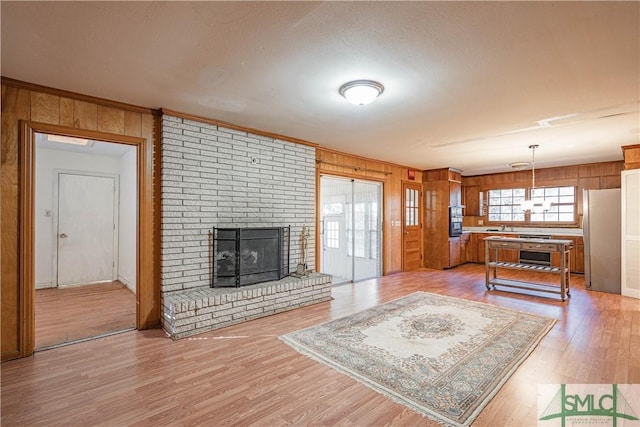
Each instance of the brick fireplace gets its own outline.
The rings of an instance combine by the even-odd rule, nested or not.
[[[238,294],[229,290],[232,296],[221,296],[224,290],[209,288],[212,278],[212,228],[290,227],[290,249],[289,270],[294,272],[301,257],[298,241],[303,225],[311,229],[308,245],[307,264],[309,269],[315,269],[315,242],[313,229],[315,225],[315,147],[280,140],[179,117],[164,115],[162,119],[162,215],[161,294],[164,313],[162,326],[174,338],[191,335],[253,318],[257,315],[248,307],[249,315],[243,317],[239,311],[218,325],[211,320],[228,308],[216,307],[215,301],[234,299],[238,308]],[[293,278],[287,278],[286,290],[275,281],[255,289],[242,288],[241,295],[273,300],[278,307],[261,309],[264,315],[330,299],[330,276],[315,274],[313,280],[303,280],[301,286],[316,292],[290,292],[299,286]],[[281,300],[276,296],[279,288],[283,292]],[[179,334],[176,323],[179,319]]]

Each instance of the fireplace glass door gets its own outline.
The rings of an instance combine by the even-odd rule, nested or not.
[[[382,184],[377,182],[363,181],[326,176],[322,176],[320,189],[321,209],[321,222],[320,226],[321,240],[320,271],[333,276],[333,283],[353,282],[380,276],[382,272],[382,216]]]

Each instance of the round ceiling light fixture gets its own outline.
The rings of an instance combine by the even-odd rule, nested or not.
[[[366,105],[372,103],[384,90],[384,86],[376,81],[368,80],[355,80],[344,84],[340,87],[339,92],[349,102],[355,105]]]

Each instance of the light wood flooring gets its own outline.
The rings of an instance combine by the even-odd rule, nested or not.
[[[172,342],[161,330],[135,331],[37,353],[33,357],[2,363],[2,426],[121,426],[128,425],[149,426],[176,425],[230,426],[331,425],[352,426],[427,426],[435,423],[392,401],[343,374],[299,354],[278,339],[279,335],[347,315],[418,290],[426,291],[513,308],[557,319],[557,323],[530,356],[506,383],[475,421],[473,426],[535,426],[537,417],[537,385],[567,383],[640,383],[640,304],[638,300],[609,294],[585,291],[582,275],[572,275],[572,299],[564,303],[554,297],[542,298],[484,289],[484,266],[469,264],[446,271],[422,270],[332,288],[334,300],[252,321],[182,340]],[[557,276],[529,275],[555,283]],[[512,277],[527,277],[521,272],[513,272]]]
[[[35,343],[36,349],[40,349],[127,329],[135,328],[136,314],[136,295],[119,281],[111,282],[71,287],[42,289],[36,290],[35,307],[35,322],[36,326],[35,337]]]

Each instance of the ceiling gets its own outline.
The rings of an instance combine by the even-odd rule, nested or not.
[[[1,1],[1,76],[151,108],[165,108],[314,142],[320,146],[422,169],[456,167],[468,176],[510,170],[509,163],[531,160],[529,145],[537,143],[536,168],[622,159],[620,146],[640,143],[640,2],[21,2]],[[337,93],[342,84],[353,79],[374,79],[386,87],[379,99],[367,106],[352,106]]]
[[[135,150],[135,147],[129,145],[105,142],[101,141],[86,141],[89,143],[86,146],[64,143],[49,139],[47,134],[40,133],[36,133],[36,147],[39,149],[43,149],[63,151],[100,156],[107,157],[114,157],[118,158],[132,150]]]

